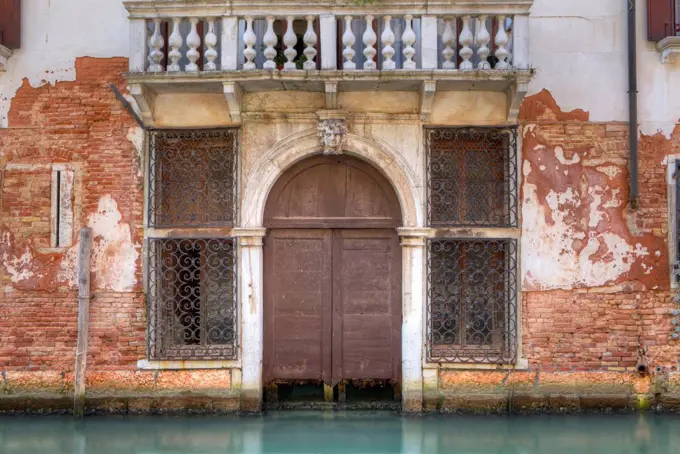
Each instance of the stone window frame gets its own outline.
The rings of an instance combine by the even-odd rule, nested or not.
[[[75,170],[72,164],[53,164],[51,174],[51,214],[50,218],[51,226],[51,234],[50,247],[57,250],[73,246],[73,237],[75,217]]]
[[[138,369],[162,370],[167,369],[212,369],[240,367],[241,358],[240,351],[241,342],[240,315],[240,306],[238,297],[239,281],[239,268],[237,259],[240,247],[235,227],[239,221],[239,199],[238,184],[240,173],[240,127],[213,127],[205,128],[197,127],[195,128],[150,128],[145,131],[143,156],[144,154],[144,209],[143,220],[144,230],[143,253],[143,286],[146,303],[145,309],[147,314],[146,345],[146,358],[137,362]],[[151,353],[151,346],[155,340],[151,338],[153,334],[149,324],[152,317],[149,305],[150,271],[152,269],[150,241],[157,239],[195,240],[211,238],[230,239],[233,243],[233,277],[234,295],[233,356],[218,358],[172,358],[154,357]],[[165,131],[188,131],[230,130],[234,135],[233,184],[233,218],[223,225],[199,226],[154,226],[150,219],[150,200],[153,193],[152,188],[151,166],[154,161],[150,144],[152,134]]]
[[[425,221],[430,231],[429,237],[426,248],[426,301],[425,326],[424,367],[434,364],[444,368],[487,367],[514,368],[514,369],[527,367],[527,361],[523,358],[521,342],[522,335],[521,324],[521,275],[520,252],[521,234],[519,192],[521,185],[521,153],[522,129],[520,125],[508,124],[493,126],[437,126],[425,127],[425,202],[426,206]],[[467,357],[462,360],[458,358],[433,358],[431,354],[431,316],[429,279],[430,271],[430,258],[429,245],[432,240],[472,240],[506,240],[515,242],[515,268],[512,273],[516,279],[516,292],[513,296],[515,302],[514,319],[506,334],[514,339],[514,350],[512,355],[497,362],[490,361],[486,358]],[[516,174],[509,187],[511,193],[517,201],[517,208],[508,225],[502,226],[493,226],[473,225],[467,226],[455,225],[445,226],[440,223],[434,226],[430,224],[430,186],[429,182],[430,174],[430,149],[428,141],[428,131],[434,129],[465,129],[469,128],[490,129],[514,129],[516,140],[509,145],[514,147],[514,162]]]

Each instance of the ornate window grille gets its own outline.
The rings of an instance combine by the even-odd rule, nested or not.
[[[149,239],[149,246],[148,325],[149,335],[149,358],[172,360],[199,359],[206,360],[236,358],[236,300],[235,251],[233,239]]]
[[[479,127],[427,129],[426,134],[427,145],[428,207],[429,225],[437,227],[474,226],[497,227],[516,227],[518,223],[517,176],[517,128]]]
[[[428,337],[427,360],[434,362],[514,363],[516,359],[517,330],[516,326],[517,310],[517,242],[512,239],[472,240],[439,238],[428,241],[428,265],[427,269],[428,285]]]
[[[438,228],[439,238],[428,239],[427,252],[428,299],[427,346],[427,361],[435,362],[509,364],[517,361],[517,243],[516,239],[500,238],[470,239],[456,237],[455,228],[482,229],[491,227],[510,229],[518,227],[517,129],[513,127],[461,127],[457,128],[435,128],[426,130],[427,160],[428,218],[429,226]]]
[[[154,227],[233,226],[235,215],[235,161],[237,142],[237,132],[231,128],[218,130],[158,130],[150,133],[149,202],[149,225]]]
[[[149,225],[157,231],[168,228],[201,229],[201,234],[173,237],[173,230],[168,230],[159,238],[149,238],[148,243],[147,303],[148,309],[148,358],[153,359],[176,360],[222,360],[235,358],[237,350],[236,307],[235,242],[233,238],[223,237],[220,228],[233,225],[236,211],[235,173],[236,169],[237,131],[233,129],[209,130],[158,130],[150,132],[149,187],[148,211]]]

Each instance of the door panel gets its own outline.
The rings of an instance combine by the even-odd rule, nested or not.
[[[331,349],[331,247],[332,232],[328,230],[298,230],[275,230],[268,235],[265,246],[265,348],[264,363],[265,383],[275,379],[291,380],[296,379],[330,381]]]
[[[401,294],[401,253],[396,232],[392,230],[334,230],[333,240],[333,384],[343,379],[399,379],[401,350],[401,312],[400,308]]]

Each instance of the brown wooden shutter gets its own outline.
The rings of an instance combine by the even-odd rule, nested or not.
[[[674,0],[648,0],[648,40],[657,42],[669,36],[674,35],[675,21]]]
[[[21,0],[0,0],[0,44],[11,49],[18,49],[20,46],[20,27],[21,23],[20,18],[20,10]]]

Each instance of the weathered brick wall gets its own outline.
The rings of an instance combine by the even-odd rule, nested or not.
[[[145,357],[145,306],[141,288],[141,256],[143,185],[139,175],[139,154],[128,137],[137,125],[117,99],[108,84],[113,83],[123,93],[127,87],[120,74],[127,69],[127,58],[100,59],[79,57],[76,62],[76,80],[33,88],[25,81],[12,101],[8,129],[0,129],[0,166],[4,171],[1,212],[0,273],[2,292],[0,296],[0,371],[69,371],[73,369],[77,327],[77,288],[75,284],[78,231],[83,225],[92,227],[94,234],[93,261],[94,297],[91,303],[90,366],[93,370],[135,369],[137,360]],[[75,167],[74,246],[57,250],[44,250],[50,246],[51,186],[51,167],[52,163],[71,163]]]
[[[532,367],[545,371],[590,371],[595,370],[634,371],[639,357],[639,345],[648,347],[647,358],[650,366],[671,368],[677,365],[679,348],[668,341],[671,328],[668,313],[671,305],[668,291],[620,292],[612,293],[584,289],[572,291],[526,292],[523,299],[523,352]]]
[[[640,203],[638,210],[632,210],[629,203],[628,159],[629,155],[627,124],[588,124],[588,114],[582,111],[562,112],[548,92],[544,91],[525,100],[522,110],[523,134],[523,228],[524,288],[522,309],[523,351],[532,368],[544,370],[577,371],[591,370],[633,371],[639,359],[647,360],[650,366],[671,370],[677,366],[680,349],[669,337],[672,331],[670,311],[673,307],[669,285],[667,172],[664,157],[680,150],[680,129],[668,140],[662,135],[641,138],[639,156]],[[542,261],[533,261],[538,255]]]

